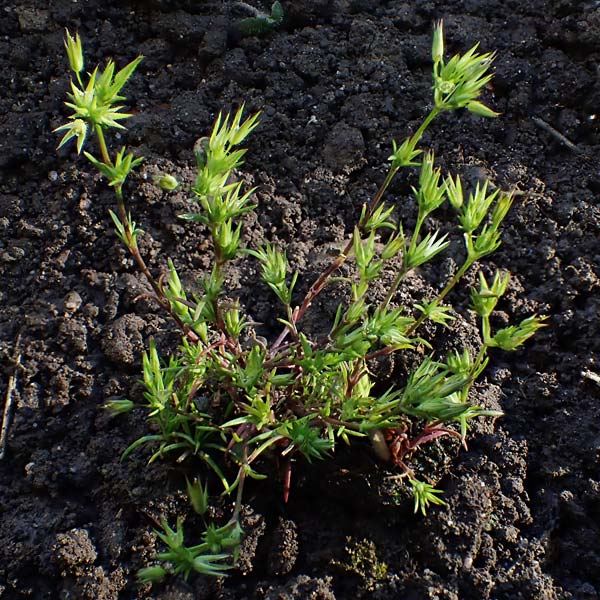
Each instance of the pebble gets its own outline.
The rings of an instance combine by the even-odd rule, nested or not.
[[[17,11],[19,24],[20,28],[23,33],[40,32],[44,32],[48,28],[49,14],[47,10],[23,7],[20,7]]]
[[[72,289],[65,297],[64,302],[64,306],[67,311],[72,312],[76,312],[80,307],[82,303],[82,299],[78,292]]]

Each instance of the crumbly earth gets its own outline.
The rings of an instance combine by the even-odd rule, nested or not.
[[[600,387],[594,375],[600,373],[600,175],[598,170],[600,86],[600,6],[594,0],[481,1],[286,0],[284,26],[261,37],[242,37],[234,25],[245,14],[238,3],[197,0],[22,0],[2,6],[0,22],[0,275],[0,393],[5,400],[12,374],[14,415],[0,472],[0,598],[300,599],[593,600],[600,596]],[[147,466],[143,449],[121,463],[120,452],[147,430],[141,412],[114,419],[102,407],[108,398],[140,398],[141,352],[152,336],[164,350],[177,343],[172,324],[144,294],[146,285],[113,235],[108,212],[114,197],[89,164],[70,147],[57,153],[55,128],[65,122],[68,78],[62,43],[65,26],[82,33],[89,66],[112,55],[121,66],[141,52],[147,58],[127,88],[128,104],[137,113],[119,140],[147,160],[128,188],[130,208],[143,229],[142,252],[157,274],[171,257],[190,286],[205,272],[211,259],[205,233],[176,219],[186,206],[186,193],[163,194],[150,184],[152,173],[167,170],[188,183],[193,177],[192,145],[208,131],[218,111],[241,105],[262,112],[262,124],[250,140],[244,177],[259,188],[256,216],[246,219],[245,244],[252,245],[268,239],[285,246],[305,291],[339,240],[350,232],[360,207],[383,179],[392,139],[401,140],[418,125],[430,100],[430,40],[433,21],[444,17],[448,52],[464,51],[479,40],[483,51],[497,51],[494,79],[484,99],[503,115],[491,122],[465,113],[442,116],[423,141],[439,155],[441,166],[473,182],[488,176],[496,186],[519,191],[500,248],[489,265],[510,269],[514,276],[497,322],[518,320],[535,312],[548,315],[548,327],[516,354],[495,353],[476,394],[478,401],[503,407],[504,418],[475,427],[466,453],[446,443],[433,445],[425,457],[442,459],[441,485],[448,506],[414,517],[409,499],[393,504],[384,489],[391,473],[363,444],[309,467],[295,464],[289,504],[283,504],[277,476],[249,488],[243,522],[247,533],[238,571],[221,583],[200,577],[149,587],[135,583],[135,570],[150,563],[159,546],[152,532],[156,519],[188,513],[179,466],[164,461]],[[274,304],[254,265],[241,262],[230,270],[227,284],[269,336],[275,330]],[[433,293],[456,267],[459,248],[416,275],[397,296],[401,303]],[[463,318],[441,341],[442,349],[478,343],[465,289],[451,298]],[[415,174],[403,173],[389,192],[409,230],[416,213],[409,193]],[[339,298],[316,303],[310,327],[325,329]],[[404,369],[400,362],[381,366],[401,386]],[[433,222],[445,228],[454,216],[442,209]],[[188,515],[186,531],[192,536],[201,525]]]

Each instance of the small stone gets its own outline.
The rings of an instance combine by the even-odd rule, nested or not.
[[[340,122],[333,128],[326,141],[323,151],[323,157],[327,166],[336,171],[352,172],[361,166],[364,161],[365,144],[361,131],[348,125],[344,122]]]
[[[280,516],[279,521],[274,533],[272,546],[267,563],[267,568],[270,575],[286,575],[291,572],[297,560],[299,549],[297,527],[293,521],[282,519]]]
[[[21,31],[25,33],[36,32],[43,32],[48,28],[49,12],[46,10],[32,8],[20,7],[18,10],[18,20]]]
[[[60,567],[68,572],[76,572],[78,566],[85,565],[90,565],[94,563],[97,557],[97,552],[87,530],[81,528],[77,528],[64,533],[57,533],[52,550],[53,550],[52,561]]]
[[[72,289],[65,297],[64,302],[64,306],[67,311],[72,312],[76,312],[80,307],[82,303],[82,299],[78,292]]]
[[[145,321],[137,315],[131,314],[126,314],[109,324],[105,329],[101,342],[101,346],[105,356],[110,360],[116,364],[124,366],[132,366],[139,358],[144,349],[142,334],[145,325]]]

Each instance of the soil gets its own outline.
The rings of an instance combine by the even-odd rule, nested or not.
[[[600,596],[600,385],[599,204],[600,4],[575,0],[481,1],[286,0],[284,25],[260,37],[243,37],[234,25],[245,13],[235,3],[183,0],[27,0],[3,5],[0,22],[0,134],[1,394],[15,406],[5,455],[0,464],[0,598],[163,599],[495,599],[593,600]],[[484,98],[502,117],[490,121],[465,113],[442,115],[423,139],[444,166],[472,182],[487,176],[499,187],[520,190],[507,222],[503,245],[484,269],[507,268],[514,274],[498,322],[519,320],[535,312],[548,315],[547,327],[517,353],[495,353],[477,392],[479,401],[502,407],[504,418],[474,427],[467,452],[442,444],[447,463],[440,483],[448,506],[416,517],[408,498],[394,505],[382,491],[390,469],[361,444],[327,462],[295,465],[290,500],[284,505],[277,480],[250,487],[243,521],[247,536],[238,570],[224,582],[200,577],[140,587],[134,575],[160,548],[152,531],[155,518],[188,513],[179,466],[163,461],[146,467],[148,456],[142,449],[121,463],[120,453],[147,430],[141,410],[116,419],[101,407],[109,398],[140,398],[141,353],[151,336],[166,350],[177,341],[172,323],[143,294],[147,287],[111,231],[112,192],[72,146],[57,152],[54,128],[65,122],[68,75],[62,40],[65,26],[82,33],[88,66],[113,56],[121,66],[141,52],[146,58],[127,88],[128,103],[137,113],[117,143],[125,143],[146,162],[128,188],[130,209],[145,231],[140,248],[154,272],[164,271],[169,256],[192,287],[210,263],[205,233],[176,219],[186,206],[186,193],[164,194],[150,184],[152,173],[165,170],[188,182],[193,178],[193,143],[208,131],[218,111],[241,105],[262,112],[262,124],[249,141],[244,178],[258,187],[256,216],[246,219],[245,244],[269,239],[285,246],[306,290],[334,244],[351,231],[360,207],[383,180],[391,143],[414,131],[430,102],[430,43],[432,23],[443,16],[449,52],[464,51],[479,40],[483,51],[496,51],[495,77]],[[227,285],[266,331],[275,326],[274,305],[252,265],[242,261],[230,270]],[[420,299],[440,286],[456,266],[458,249],[412,278],[399,300]],[[463,317],[442,344],[475,342],[466,289],[451,299]],[[390,190],[409,230],[416,213],[409,195],[415,174],[405,173]],[[313,327],[325,327],[336,305],[322,301],[315,306]],[[434,222],[443,226],[453,215],[441,210]],[[187,533],[196,531],[189,516]]]

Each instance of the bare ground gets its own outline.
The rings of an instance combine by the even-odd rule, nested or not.
[[[598,108],[600,104],[600,5],[566,0],[417,2],[289,0],[285,26],[261,38],[240,38],[230,3],[193,1],[30,1],[3,7],[0,22],[0,169],[0,345],[2,398],[13,381],[14,417],[0,474],[0,598],[142,598],[305,599],[386,598],[458,600],[596,599],[600,593],[600,386],[593,373],[600,373]],[[388,471],[361,446],[310,468],[297,464],[290,502],[284,506],[277,481],[250,490],[245,522],[248,535],[239,571],[222,584],[200,578],[140,588],[133,575],[154,556],[153,518],[186,511],[179,468],[166,462],[147,467],[143,451],[120,463],[120,452],[145,431],[142,413],[114,420],[101,407],[107,398],[139,396],[140,356],[149,336],[167,346],[175,341],[170,322],[148,301],[136,299],[145,285],[110,231],[111,193],[86,162],[67,150],[56,153],[54,128],[64,122],[67,76],[62,44],[64,26],[81,32],[90,65],[112,56],[121,64],[142,52],[147,58],[128,88],[129,103],[137,112],[123,141],[146,159],[129,202],[145,233],[142,250],[155,271],[163,270],[169,255],[191,283],[207,268],[210,255],[201,232],[182,226],[176,217],[185,208],[185,194],[161,195],[148,182],[154,170],[169,170],[188,182],[193,176],[192,142],[206,133],[217,112],[245,102],[250,110],[263,110],[262,125],[249,142],[247,180],[260,186],[258,215],[245,224],[248,245],[270,238],[285,246],[306,287],[315,275],[330,246],[350,231],[360,207],[382,181],[391,139],[402,140],[422,119],[430,95],[429,52],[432,21],[444,17],[449,52],[463,51],[479,40],[484,51],[496,50],[495,77],[485,99],[503,115],[493,122],[464,114],[443,116],[424,140],[441,158],[441,165],[473,181],[487,175],[497,186],[522,190],[508,219],[504,244],[492,261],[515,274],[500,319],[519,319],[534,312],[549,314],[548,328],[517,354],[495,354],[478,393],[485,402],[500,405],[507,415],[495,424],[480,424],[467,452],[444,451],[446,474],[441,481],[449,507],[414,518],[409,501],[393,506],[382,489]],[[256,320],[273,325],[273,306],[252,265],[238,264],[227,282]],[[452,254],[414,279],[404,294],[419,298],[426,285],[438,286],[455,265]],[[391,189],[408,227],[414,220],[407,175]],[[329,319],[335,307],[322,302],[313,320]],[[469,342],[469,322],[452,334]],[[464,309],[468,295],[458,293],[453,302]]]

